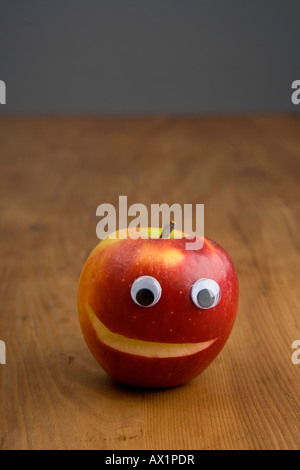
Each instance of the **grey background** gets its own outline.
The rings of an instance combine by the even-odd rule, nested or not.
[[[299,111],[300,107],[291,103],[291,82],[300,78],[299,61],[300,29],[300,0],[294,0],[111,0],[0,0],[0,78],[7,83],[7,105],[0,105],[0,114],[73,113],[131,114],[172,113],[227,113]]]

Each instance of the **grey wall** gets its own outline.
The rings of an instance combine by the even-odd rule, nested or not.
[[[7,105],[0,105],[0,114],[30,113],[202,113],[296,111],[300,109],[291,102],[291,82],[300,78],[299,61],[300,27],[300,0],[82,0],[0,0],[0,79],[5,81],[7,89]]]

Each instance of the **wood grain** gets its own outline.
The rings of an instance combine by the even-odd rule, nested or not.
[[[292,342],[300,338],[300,226],[300,115],[280,116],[182,117],[53,117],[0,119],[0,302],[0,339],[6,342],[8,364],[0,366],[0,449],[300,449],[300,366],[292,363]],[[96,207],[103,202],[117,204],[119,195],[128,195],[128,203],[197,203],[205,203],[205,234],[219,242],[232,256],[238,273],[240,285],[240,305],[236,323],[229,341],[215,362],[198,378],[181,387],[163,391],[136,390],[117,385],[102,371],[86,347],[78,324],[76,304],[78,278],[85,259],[96,243]]]

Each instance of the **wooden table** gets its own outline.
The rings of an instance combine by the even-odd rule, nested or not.
[[[77,117],[0,118],[0,241],[1,245],[0,286],[0,339],[6,343],[6,365],[0,365],[0,448],[5,449],[143,449],[157,450],[226,449],[295,449],[300,447],[300,365],[292,363],[292,343],[300,338],[300,203],[300,115],[280,116],[182,117]],[[94,360],[83,339],[77,317],[77,282],[85,259],[96,244],[96,207],[105,201],[117,205],[119,195],[128,195],[128,203],[181,203],[205,203],[205,234],[219,242],[230,254],[236,266],[240,284],[240,304],[236,324],[225,348],[208,369],[186,385],[170,390],[134,390],[114,383]]]

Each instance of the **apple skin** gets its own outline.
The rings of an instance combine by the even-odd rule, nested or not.
[[[87,260],[80,276],[78,292],[78,309],[80,326],[86,342],[91,352],[102,367],[112,378],[121,383],[134,386],[152,388],[166,388],[180,385],[198,376],[217,356],[225,344],[231,332],[237,312],[239,291],[237,275],[231,258],[222,247],[212,240],[205,238],[202,250],[186,250],[187,238],[175,239],[162,239],[155,236],[150,238],[126,239],[106,239],[99,243]],[[145,342],[145,351],[148,343],[184,344],[199,343],[215,340],[207,348],[196,353],[173,357],[150,357],[122,351],[101,340],[87,310],[87,304],[93,312],[96,318],[111,332],[122,337]],[[131,285],[139,276],[154,276],[159,282],[162,289],[161,299],[154,305],[146,308],[136,304],[131,297]],[[213,279],[220,285],[221,297],[217,305],[209,309],[200,309],[192,302],[191,289],[194,283],[201,278]]]

